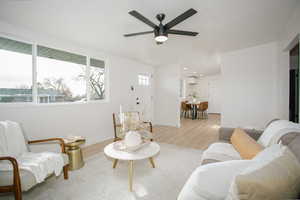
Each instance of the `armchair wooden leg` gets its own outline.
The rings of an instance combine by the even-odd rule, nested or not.
[[[64,179],[67,180],[68,178],[68,167],[70,166],[67,165],[63,167]]]
[[[21,184],[19,180],[17,179],[16,178],[14,186],[12,187],[14,187],[13,192],[14,192],[15,200],[22,200],[22,195]]]
[[[22,200],[22,192],[20,187],[16,187],[14,191],[15,199],[16,200]]]

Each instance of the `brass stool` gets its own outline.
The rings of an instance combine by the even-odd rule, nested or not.
[[[69,159],[69,170],[74,170],[82,168],[84,166],[84,162],[81,149],[80,146],[81,145],[85,143],[85,139],[81,139],[72,142],[68,142],[66,139],[66,145],[65,143],[66,151],[67,155],[68,153]]]

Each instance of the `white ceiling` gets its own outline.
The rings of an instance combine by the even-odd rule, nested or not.
[[[157,66],[169,64],[179,64],[183,67],[187,67],[191,70],[204,74],[212,74],[220,71],[216,56],[223,52],[243,48],[277,40],[293,10],[297,0],[107,0],[0,0],[0,20],[36,31],[52,35],[78,44],[95,48],[105,52],[127,57]],[[162,45],[156,45],[153,39],[153,35],[147,35],[128,38],[124,38],[122,34],[150,30],[151,28],[129,15],[128,11],[135,9],[156,23],[155,15],[162,12],[166,14],[165,23],[190,8],[196,9],[198,13],[177,26],[175,28],[200,32],[197,37],[178,36],[170,35],[168,41]]]

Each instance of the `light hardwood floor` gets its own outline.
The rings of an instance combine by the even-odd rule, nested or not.
[[[194,120],[182,118],[181,121],[181,127],[179,128],[167,126],[154,126],[153,130],[154,134],[154,140],[158,142],[173,144],[180,146],[199,149],[206,149],[209,145],[218,140],[218,131],[220,124],[220,114],[209,114],[208,119],[204,119]],[[83,148],[84,157],[88,157],[102,151],[105,146],[113,141],[113,139],[111,139]]]
[[[193,148],[200,149],[206,149],[209,145],[218,140],[218,131],[220,124],[220,114],[209,114],[208,119],[193,120],[189,119],[181,118],[181,126],[180,128],[165,126],[154,126],[154,137],[155,141],[166,143],[173,144],[180,146]]]

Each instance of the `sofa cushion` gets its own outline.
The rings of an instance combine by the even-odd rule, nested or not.
[[[206,160],[224,161],[235,160],[239,160],[241,159],[240,155],[234,148],[231,144],[227,143],[214,143],[210,145],[207,150],[204,151],[202,156],[201,159],[201,164],[204,164],[208,162]]]
[[[189,178],[185,184],[178,197],[178,200],[209,200],[207,199],[216,200],[223,200],[227,196],[230,186],[230,184],[234,178],[234,176],[249,166],[253,161],[249,160],[237,160],[233,161],[230,161],[214,163],[207,165],[201,166],[196,169]]]
[[[234,199],[261,200],[293,199],[297,198],[298,193],[300,184],[300,164],[291,151],[286,146],[282,147],[276,144],[267,148],[256,156],[252,161],[254,162],[248,166],[249,167],[236,176],[231,186],[227,199],[230,200]]]
[[[229,144],[230,140],[230,139],[233,133],[235,128],[221,127],[219,130],[219,140],[223,142],[228,142]],[[263,132],[262,130],[250,129],[243,129],[247,134],[255,140],[257,141]]]
[[[234,131],[233,135],[231,137],[231,142],[233,146],[239,153],[243,159],[251,159],[256,156],[259,152],[263,150],[263,146],[259,144],[246,133],[246,132],[239,128],[236,128]]]
[[[29,171],[25,170],[18,170],[20,171],[21,187],[22,191],[27,191],[37,184],[37,182],[34,175]],[[0,182],[0,186],[11,185],[13,185],[13,171],[1,171]],[[63,156],[64,161],[64,165],[68,165],[69,161],[69,159],[67,154],[62,154]],[[51,175],[50,173],[49,176]]]

